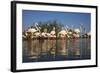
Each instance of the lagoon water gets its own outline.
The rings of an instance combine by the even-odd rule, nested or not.
[[[90,38],[86,38],[72,39],[67,39],[61,38],[63,39],[56,39],[58,40],[54,39],[50,39],[46,38],[48,39],[39,39],[27,40],[23,40],[23,48],[22,46],[23,52],[22,51],[23,57],[23,63],[34,62],[38,62],[53,61],[62,61],[67,60],[65,61],[70,60],[82,60],[91,59],[91,42]]]

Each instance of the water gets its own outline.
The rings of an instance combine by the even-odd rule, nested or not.
[[[80,60],[91,59],[91,49],[90,45],[91,47],[90,42],[91,44],[90,38],[86,38],[72,39],[61,38],[56,40],[57,39],[53,39],[48,38],[44,39],[39,39],[27,40],[23,40],[23,54],[22,52],[23,56],[23,61],[24,63],[31,62],[36,62],[51,61],[56,61],[71,60]]]

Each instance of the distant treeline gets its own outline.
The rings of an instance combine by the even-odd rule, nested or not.
[[[41,28],[40,31],[43,32],[45,28],[46,30],[47,28],[47,32],[50,33],[50,31],[52,31],[55,26],[55,30],[59,32],[59,30],[60,32],[63,26],[64,28],[63,24],[60,23],[55,20],[53,21],[42,22],[38,22],[38,25],[37,26]],[[33,22],[33,28],[34,26],[35,22],[34,24]]]

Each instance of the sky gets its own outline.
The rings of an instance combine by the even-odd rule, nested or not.
[[[66,25],[71,28],[73,24],[74,29],[75,28],[79,28],[81,23],[82,25],[83,23],[84,28],[85,26],[86,32],[90,32],[91,27],[90,29],[91,25],[91,14],[89,13],[84,13],[80,12],[82,13],[70,12],[63,12],[49,11],[43,11],[29,10],[23,10],[22,13],[22,24],[23,28],[22,29],[24,30],[28,28],[29,26],[33,25],[33,23],[37,22],[37,23],[41,21],[41,22],[54,21],[55,20],[60,23],[64,25]]]

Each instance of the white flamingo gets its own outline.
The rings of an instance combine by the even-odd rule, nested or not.
[[[91,32],[88,32],[87,35],[89,37],[91,37]]]
[[[74,29],[74,30],[76,33],[80,33],[80,29],[76,28],[78,29]]]
[[[63,55],[67,54],[66,45],[66,41],[65,43],[66,40],[65,39],[67,34],[66,29],[65,31],[63,27],[62,29],[58,34],[60,37],[61,38],[59,43],[61,44],[61,49],[59,49],[59,52]]]
[[[75,34],[72,35],[76,38],[79,38],[80,36],[80,29],[74,29]]]
[[[56,37],[56,36],[55,33],[56,35],[55,28],[56,27],[53,27],[53,29],[50,33],[50,37]]]
[[[66,29],[65,31],[63,27],[62,30],[58,33],[60,36],[61,37],[65,37],[67,34]]]
[[[26,33],[25,31],[23,35],[22,33],[22,37],[26,39],[28,35],[27,31]]]
[[[80,24],[80,35],[81,37],[84,33],[83,32],[83,27],[84,29],[83,24]]]
[[[35,27],[40,33],[40,27],[38,27],[38,23],[35,23]]]
[[[35,23],[35,27],[31,27],[25,32],[27,33],[31,33],[31,38],[37,37],[40,36],[40,29],[41,28],[37,27],[38,23]]]
[[[47,37],[47,29],[45,28],[41,35],[44,37]]]
[[[35,33],[37,30],[35,28],[31,27],[26,31],[28,32]]]
[[[38,27],[38,23],[35,23],[35,28],[37,29],[37,33],[36,31],[34,35],[37,37],[41,36],[41,32],[40,29],[42,28]]]
[[[90,36],[91,36],[91,32],[88,32],[87,35]]]
[[[27,35],[31,37],[31,39],[35,36],[33,36],[36,31],[37,33],[37,30],[35,28],[31,27],[25,32],[29,34]]]

